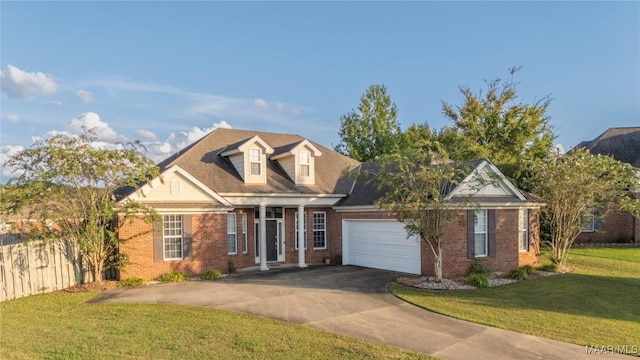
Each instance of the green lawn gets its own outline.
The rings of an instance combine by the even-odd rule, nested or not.
[[[176,305],[138,304],[86,304],[97,293],[76,293],[55,292],[0,303],[0,359],[105,359],[109,358],[150,359],[186,358],[191,359],[326,359],[330,358],[377,359],[431,359],[429,356],[361,340],[338,335],[288,323],[220,310]]]
[[[509,285],[486,289],[447,291],[420,290],[395,284],[389,286],[390,290],[399,297],[424,308],[453,317],[509,330],[582,345],[619,345],[640,346],[640,247],[627,248],[593,248],[572,250],[568,265],[574,269],[574,273],[562,274],[530,281],[522,281]]]

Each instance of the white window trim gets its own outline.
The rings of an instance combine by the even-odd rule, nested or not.
[[[592,214],[590,214],[585,217],[586,220],[582,222],[581,227],[581,232],[595,232],[595,216]]]
[[[326,212],[322,211],[315,211],[317,212],[313,212],[313,227],[314,237],[313,235],[314,243],[314,249],[326,249],[327,247],[327,225],[326,227],[327,219]],[[316,232],[320,232],[322,231],[323,233],[323,240],[324,246],[320,247],[316,247],[315,244],[315,234]],[[316,229],[315,218],[315,214],[323,214],[323,220],[322,224],[323,228],[321,229]]]
[[[300,161],[299,167],[300,165],[300,176],[303,177],[307,177],[311,176],[311,153],[308,151],[301,151],[299,154]],[[307,167],[307,175],[304,175],[303,169],[303,165]],[[305,163],[302,159],[306,159]],[[307,156],[305,158],[303,154]]]
[[[250,176],[261,176],[262,174],[262,150],[259,148],[250,148],[249,151],[249,172]],[[255,151],[259,152],[258,153],[258,161],[253,161],[252,158],[252,152],[254,152]],[[259,173],[255,174],[254,172],[253,174],[253,164],[258,164],[259,166]]]
[[[294,215],[295,221],[295,247],[294,245],[295,250],[298,250],[298,212],[296,211]],[[304,222],[304,230],[303,234],[304,240],[304,248],[306,251],[308,247],[307,240],[307,228],[308,230],[306,213],[305,211]]]
[[[184,220],[182,215],[172,214],[163,215],[163,258],[165,261],[178,260],[182,260],[184,257]],[[180,257],[167,257],[166,254],[167,253],[166,246],[166,239],[176,239],[180,238]],[[166,220],[167,218],[172,216],[176,216],[179,220],[180,228],[179,226],[180,231],[180,235],[165,235],[165,223],[172,220]]]
[[[237,214],[235,213],[227,213],[227,254],[229,255],[233,255],[237,254],[237,244],[238,246],[237,237]],[[229,238],[230,234],[234,236],[234,245],[235,251],[233,252],[229,252]],[[234,226],[231,228],[229,225],[230,221],[230,218],[234,218],[233,219]]]
[[[242,226],[243,246],[243,252],[245,255],[248,251],[248,247],[247,222],[247,214],[243,212],[242,217]]]
[[[474,216],[474,257],[479,258],[484,257],[488,257],[488,212],[485,208],[480,210],[476,210]],[[484,234],[485,241],[484,242],[484,254],[476,254],[475,251],[476,250],[475,245],[475,236],[480,234]],[[478,231],[478,222],[479,216],[477,215],[481,212],[484,212],[484,219],[485,231],[481,232]]]
[[[520,252],[529,252],[529,209],[519,209],[518,223],[519,227],[518,231],[519,247]],[[520,242],[522,236],[524,236],[524,241],[525,248],[522,247],[523,243]]]

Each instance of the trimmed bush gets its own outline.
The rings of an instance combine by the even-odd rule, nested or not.
[[[119,287],[137,287],[146,285],[146,280],[143,279],[138,277],[133,277],[123,280],[121,280],[118,284]]]
[[[475,262],[470,265],[469,274],[484,274],[488,276],[490,273],[489,269],[483,264],[481,263]]]
[[[470,285],[474,286],[478,288],[488,288],[490,285],[489,278],[487,274],[481,273],[470,273],[466,278],[465,282]]]
[[[519,268],[523,269],[526,273],[527,274],[532,274],[536,272],[537,271],[536,268],[531,265],[524,265]]]
[[[169,272],[162,275],[158,278],[159,281],[164,282],[176,282],[185,281],[189,279],[189,277],[186,273],[182,272]]]
[[[510,270],[506,273],[506,277],[515,280],[522,280],[526,279],[528,274],[524,268],[522,267],[518,267],[520,268],[514,268]]]
[[[221,273],[219,270],[215,269],[210,269],[208,270],[202,274],[201,278],[205,280],[216,280],[220,278],[221,277]]]
[[[557,272],[558,270],[558,268],[556,264],[546,264],[538,267],[538,271]]]

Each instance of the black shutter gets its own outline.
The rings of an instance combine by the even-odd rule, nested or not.
[[[468,257],[469,259],[473,259],[475,256],[474,252],[475,246],[475,214],[473,210],[467,210],[467,235]]]
[[[163,232],[163,220],[158,220],[153,222],[153,242],[154,262],[163,262],[164,260]]]
[[[193,256],[192,251],[192,215],[183,215],[183,247],[184,245],[183,254],[183,259],[187,259],[191,260]]]
[[[491,257],[496,257],[496,210],[487,210],[488,241],[489,255]]]

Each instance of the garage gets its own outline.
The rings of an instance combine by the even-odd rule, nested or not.
[[[417,237],[407,239],[403,224],[394,220],[343,220],[343,264],[352,265],[416,274],[421,274],[420,257],[420,243]]]

